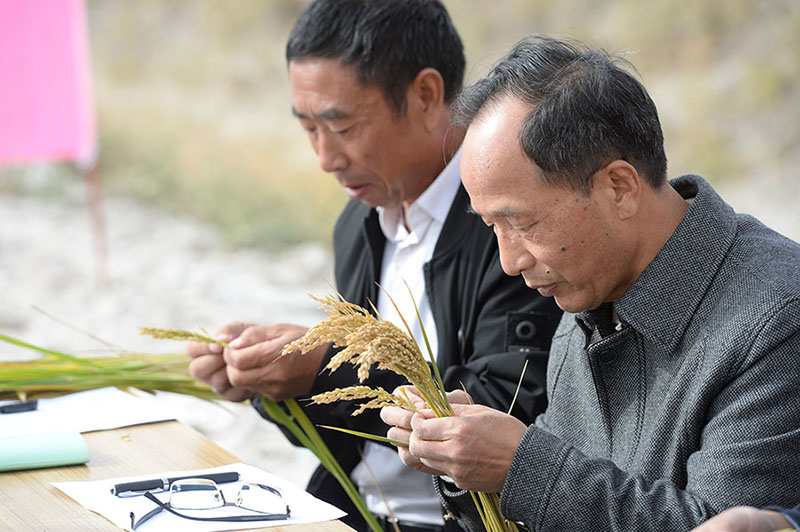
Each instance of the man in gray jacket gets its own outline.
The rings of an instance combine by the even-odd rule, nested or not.
[[[547,376],[548,409],[530,426],[490,408],[468,404],[458,392],[455,417],[436,419],[429,412],[413,413],[393,407],[382,410],[391,438],[410,441],[410,448],[399,448],[402,460],[416,469],[439,475],[435,483],[448,508],[466,529],[481,527],[465,489],[499,492],[502,514],[535,530],[688,530],[731,505],[794,505],[800,498],[800,375],[800,245],[772,231],[750,216],[735,213],[702,177],[688,175],[667,182],[662,133],[655,107],[643,86],[607,54],[543,37],[522,40],[489,76],[464,91],[460,99],[461,118],[469,125],[461,159],[462,178],[474,209],[496,233],[504,270],[555,301],[565,312],[552,343]]]

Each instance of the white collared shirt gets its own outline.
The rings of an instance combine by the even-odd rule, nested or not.
[[[424,356],[429,357],[406,282],[414,297],[433,353],[437,356],[438,342],[436,327],[425,288],[423,266],[431,259],[443,225],[460,185],[459,163],[460,149],[441,173],[416,201],[411,204],[405,214],[408,230],[404,222],[402,206],[393,209],[377,208],[381,230],[386,238],[381,271],[380,283],[385,292],[379,290],[377,308],[382,318],[392,322],[405,331],[403,323],[387,295],[391,295],[409,326]],[[443,525],[440,505],[430,475],[418,472],[404,465],[395,450],[370,442],[365,442],[364,460],[350,473],[371,512],[389,516],[383,500],[385,498],[396,519]],[[380,487],[380,494],[376,486],[376,482]]]

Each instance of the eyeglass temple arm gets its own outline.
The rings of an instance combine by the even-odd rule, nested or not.
[[[170,509],[150,492],[144,492],[144,496],[150,500],[156,502],[158,506],[147,513],[136,522],[134,512],[130,512],[131,526],[132,530],[136,530],[140,526],[154,516],[160,513],[165,509],[169,510]]]

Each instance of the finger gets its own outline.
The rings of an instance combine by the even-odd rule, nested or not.
[[[226,367],[226,377],[233,387],[238,387],[249,388],[261,391],[267,395],[272,399],[271,394],[267,392],[264,388],[269,385],[269,380],[265,378],[263,368],[259,368],[248,370],[240,370],[229,363]]]
[[[235,322],[228,324],[218,330],[214,337],[214,339],[224,344],[228,344],[235,340],[243,331],[247,329],[251,325],[241,322]],[[209,352],[216,354],[221,354],[225,347],[217,343],[209,343],[207,348]]]
[[[425,416],[429,412],[423,410],[412,415],[410,422],[411,428],[417,438],[421,440],[436,441],[443,441],[447,439],[450,432],[450,427],[456,421],[451,417],[439,418]]]
[[[411,419],[414,413],[412,411],[399,407],[385,407],[381,409],[380,416],[383,421],[388,425],[402,427],[406,429],[411,429]]]
[[[417,414],[424,419],[432,419],[437,417],[435,413],[432,409],[428,408],[421,408],[417,410],[416,414]]]
[[[225,399],[229,401],[236,402],[240,402],[248,399],[256,395],[251,391],[244,388],[230,387],[225,392],[218,394]]]
[[[226,365],[226,374],[228,380],[234,388],[241,388],[260,393],[274,401],[281,401],[294,397],[298,394],[292,386],[292,382],[277,378],[270,371],[270,367],[260,367],[249,370],[241,371],[230,365]]]
[[[420,464],[417,470],[423,472],[433,475],[438,476],[448,476],[447,472],[434,465],[433,466],[433,462],[429,462],[428,460],[421,459]]]
[[[232,387],[227,375],[225,368],[223,367],[213,373],[210,377],[208,382],[214,392],[219,395],[225,397],[225,395]]]
[[[223,356],[227,364],[241,371],[245,371],[257,368],[262,368],[270,364],[280,356],[280,349],[282,349],[282,343],[278,341],[264,341],[253,345],[241,348],[235,348],[232,343],[223,352]]]
[[[399,447],[397,450],[398,456],[405,465],[412,468],[412,469],[419,470],[419,468],[424,467],[420,461],[417,457],[410,453],[406,447]]]
[[[203,355],[191,360],[189,364],[189,372],[192,377],[203,382],[208,382],[213,374],[225,367],[225,363],[223,359],[220,355]]]
[[[284,327],[277,325],[264,325],[262,326],[251,326],[243,330],[229,345],[234,348],[238,349],[258,344],[266,341],[273,340],[280,337],[284,331]]]
[[[426,404],[424,399],[418,390],[413,386],[408,385],[404,385],[399,387],[395,389],[394,394],[407,398],[417,409],[425,408]]]
[[[413,467],[417,470],[436,475],[447,475],[447,466],[449,462],[443,458],[444,446],[443,442],[433,442],[421,440],[417,437],[416,433],[412,432],[409,439],[409,446],[403,449],[416,460],[407,457],[408,465],[414,464]]]
[[[473,404],[471,397],[465,391],[461,390],[455,390],[447,393],[448,400],[451,404]]]
[[[412,432],[406,429],[398,427],[391,427],[387,432],[387,438],[395,440],[402,441],[408,443],[410,439]],[[400,447],[406,447],[404,446],[397,446]]]
[[[401,460],[406,465],[410,467],[415,468],[421,463],[418,458],[411,454],[406,447],[398,447],[397,451],[399,456]]]
[[[452,463],[446,456],[442,455],[441,447],[444,445],[440,442],[427,442],[418,440],[412,433],[411,440],[407,449],[410,454],[414,456],[419,463],[417,469],[421,471],[423,467],[426,472],[438,475],[446,475],[450,476],[450,471],[452,467]]]
[[[465,417],[468,416],[484,414],[488,411],[493,411],[490,408],[482,405],[458,403],[451,404],[451,406],[455,416]],[[504,413],[495,410],[494,413],[505,415]]]
[[[193,359],[202,356],[207,355],[209,351],[208,344],[203,342],[189,342],[186,346],[186,352],[189,357]]]
[[[400,446],[397,448],[398,456],[404,464],[418,471],[433,475],[438,475],[443,474],[438,470],[430,467],[423,463],[418,457],[411,453],[408,447]]]

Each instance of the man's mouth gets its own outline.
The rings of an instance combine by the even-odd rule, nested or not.
[[[369,184],[350,184],[352,185],[342,184],[343,187],[347,195],[352,199],[360,199],[366,194]]]
[[[549,297],[553,296],[558,286],[557,282],[553,283],[547,284],[528,284],[529,287],[538,291],[541,295],[545,297]]]

